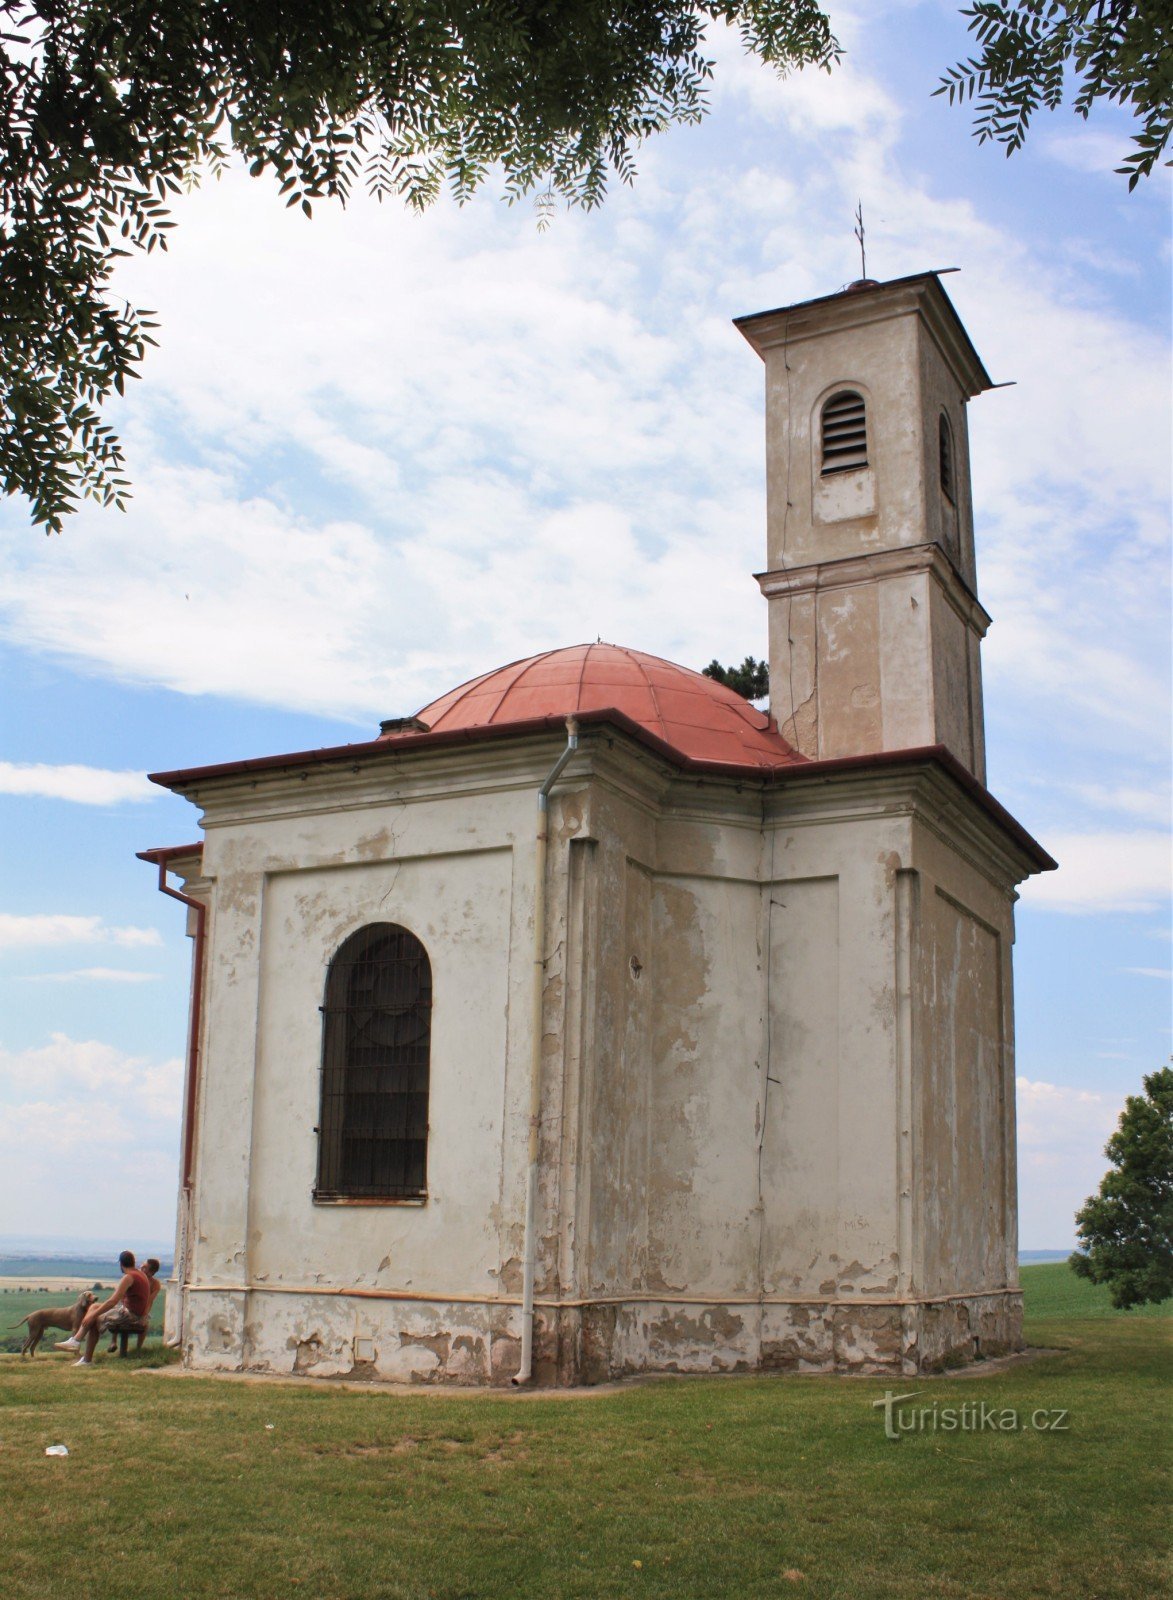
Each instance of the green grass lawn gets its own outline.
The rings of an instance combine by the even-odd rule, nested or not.
[[[883,1379],[755,1378],[656,1381],[590,1399],[349,1392],[330,1386],[231,1383],[150,1373],[109,1358],[87,1373],[56,1359],[0,1357],[0,1457],[5,1600],[112,1590],[125,1600],[285,1600],[292,1594],[329,1600],[488,1600],[492,1597],[773,1597],[790,1593],[835,1600],[933,1596],[996,1600],[1025,1596],[1148,1600],[1167,1591],[1168,1323],[1159,1317],[1104,1313],[1096,1291],[1057,1265],[1024,1269],[1031,1341],[1055,1352],[1001,1372],[909,1382],[921,1404],[1068,1413],[1060,1431],[915,1433],[890,1443],[872,1403],[889,1386]],[[45,1458],[45,1446],[66,1443],[69,1459]]]
[[[1122,1315],[1112,1307],[1108,1287],[1091,1283],[1075,1274],[1064,1261],[1023,1267],[1020,1272],[1024,1289],[1027,1318],[1032,1321],[1057,1318],[1113,1318]],[[1135,1308],[1126,1314],[1128,1319],[1147,1318],[1167,1319],[1173,1316],[1173,1299],[1158,1305],[1149,1305]]]

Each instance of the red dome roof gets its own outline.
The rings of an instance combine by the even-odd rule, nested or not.
[[[804,760],[779,734],[773,721],[732,690],[696,672],[650,655],[610,644],[596,643],[553,650],[521,660],[469,681],[421,709],[417,719],[433,732],[500,726],[547,717],[613,710],[619,713],[685,758],[710,763],[771,768]]]

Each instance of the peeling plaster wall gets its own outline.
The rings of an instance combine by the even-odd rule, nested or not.
[[[930,809],[932,826],[918,826],[914,804],[870,805],[865,816],[809,795],[800,802],[782,792],[765,824],[751,865],[751,808],[727,794],[719,825],[663,806],[652,855],[639,862],[623,844],[627,822],[648,852],[647,817],[607,800],[593,809],[610,838],[600,849],[598,967],[590,1128],[589,1241],[563,1291],[598,1303],[583,1310],[576,1349],[587,1379],[653,1366],[682,1371],[769,1368],[918,1371],[956,1351],[971,1356],[982,1326],[989,1349],[1018,1343],[1016,1299],[988,1291],[1013,1288],[1013,1176],[1007,1165],[1006,1037],[1010,1022],[1002,986],[1012,873],[1004,861],[976,865],[943,837],[957,822]],[[949,890],[975,898],[1002,929],[996,938],[941,928],[938,910]]]
[[[535,1369],[539,1382],[583,1382],[635,1370],[920,1370],[951,1355],[1017,1343],[1009,955],[1014,864],[960,790],[939,775],[864,774],[774,789],[680,778],[624,740],[589,735],[550,807],[547,952],[544,971]],[[338,780],[208,808],[209,966],[191,1283],[184,1308],[190,1365],[460,1383],[507,1383],[519,1359],[529,1041],[534,792],[551,754],[542,744],[521,761],[505,752],[417,778],[392,797],[338,792]],[[328,958],[353,929],[370,920],[401,921],[425,942],[434,986],[428,1193],[426,1204],[315,1205],[321,1001]]]
[[[453,1318],[420,1302],[372,1301],[383,1376],[401,1370],[408,1357],[395,1353],[443,1319],[450,1354],[440,1361],[409,1359],[454,1381],[502,1379],[491,1363],[517,1359],[515,1293],[520,1282],[528,1053],[524,1031],[508,1023],[527,1015],[534,818],[533,791],[513,783],[471,799],[430,790],[366,804],[272,805],[241,821],[211,806],[204,870],[212,886],[191,1278],[197,1289],[187,1297],[188,1357],[192,1364],[294,1370],[315,1340],[331,1355],[314,1355],[315,1370],[349,1370],[353,1358],[337,1352],[354,1308],[314,1288],[407,1292],[447,1306],[453,1293],[478,1301]],[[433,998],[427,1201],[380,1205],[315,1203],[321,1020],[327,964],[348,933],[370,921],[398,921],[422,939],[432,964]],[[464,1338],[486,1339],[495,1336],[475,1359]],[[312,1330],[289,1343],[289,1321]],[[390,1333],[397,1317],[412,1336]]]
[[[651,1118],[646,1264],[643,1281],[649,1291],[753,1293],[757,1282],[757,1190],[754,1163],[730,1158],[751,1149],[761,1090],[762,988],[758,949],[761,891],[756,883],[670,875],[655,883],[652,929],[657,955],[650,974],[655,986],[649,1093]]]
[[[917,857],[923,868],[918,935],[923,1007],[921,1018],[919,1124],[921,1292],[932,1296],[960,1283],[975,1290],[1018,1289],[1012,982],[1013,894],[951,849],[936,828],[921,827],[917,837]]]
[[[266,883],[249,1220],[250,1270],[254,1281],[312,1282],[326,1263],[335,1282],[494,1291],[501,1244],[495,1224],[500,1196],[506,1060],[512,854],[507,847],[474,852],[271,874]],[[321,1030],[319,1016],[329,960],[351,931],[380,919],[399,923],[420,937],[432,963],[432,1011],[427,1204],[390,1206],[309,1205],[317,1175]]]

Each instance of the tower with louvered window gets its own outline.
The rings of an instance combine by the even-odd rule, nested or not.
[[[865,280],[836,295],[739,319],[737,325],[766,363],[768,566],[757,578],[769,603],[771,706],[783,735],[812,759],[861,756],[887,751],[943,746],[983,783],[985,763],[979,647],[990,620],[977,599],[966,417],[967,401],[993,385],[935,272],[882,283]]]

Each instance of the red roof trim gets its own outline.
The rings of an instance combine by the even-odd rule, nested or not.
[[[597,708],[576,713],[578,725],[611,725],[682,771],[692,775],[769,784],[830,778],[840,773],[933,763],[947,773],[1029,856],[1037,871],[1056,870],[1057,862],[947,749],[940,745],[813,761],[798,755],[771,765],[722,763],[687,757],[620,711]],[[525,721],[386,736],[372,741],[147,775],[152,783],[174,790],[203,781],[308,766],[357,764],[382,757],[558,731],[565,729],[566,717],[551,715]],[[199,848],[195,846],[140,853],[143,859],[159,860],[160,855],[178,856]]]
[[[166,864],[173,860],[202,855],[204,845],[202,840],[189,845],[162,847],[155,847],[136,853],[136,858],[157,865]]]
[[[196,781],[273,770],[334,763],[346,765],[424,748],[432,749],[566,729],[566,714],[550,714],[506,723],[487,723],[470,726],[381,736],[375,740],[157,773],[147,774],[150,781],[170,790]],[[773,764],[725,763],[689,757],[618,709],[599,708],[575,711],[573,715],[580,724],[610,723],[663,756],[682,770],[761,777],[773,770]],[[788,760],[796,764],[807,761],[797,753]]]

